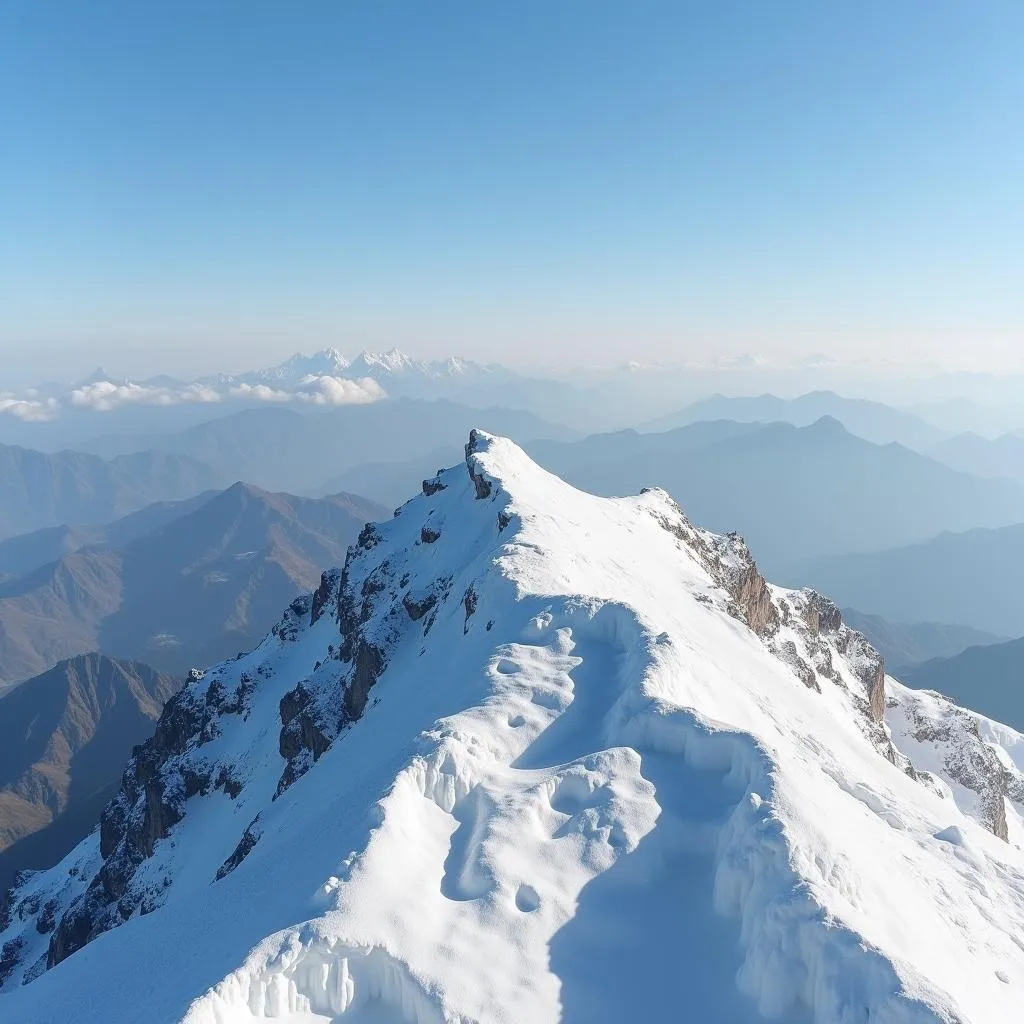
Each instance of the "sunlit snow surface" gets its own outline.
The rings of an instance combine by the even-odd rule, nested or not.
[[[442,474],[443,490],[411,500],[350,565],[352,575],[383,571],[397,595],[439,593],[436,618],[382,620],[390,657],[364,715],[283,796],[273,799],[281,772],[279,701],[301,679],[324,686],[343,669],[325,653],[339,638],[330,614],[289,642],[273,636],[245,659],[217,670],[224,681],[264,666],[246,714],[226,720],[203,756],[246,772],[237,800],[220,793],[190,799],[185,816],[140,870],[164,890],[163,906],[105,934],[26,987],[12,979],[0,1001],[0,1021],[243,1024],[268,1018],[288,1024],[434,1022],[752,1022],[767,1019],[824,1024],[905,1024],[940,1021],[997,1024],[1024,1019],[1024,807],[1007,805],[1010,844],[978,825],[971,793],[945,779],[941,743],[918,743],[900,724],[905,691],[890,681],[888,719],[897,746],[939,778],[917,778],[887,760],[865,727],[862,688],[837,652],[836,678],[811,689],[727,608],[728,598],[666,522],[679,514],[663,492],[608,500],[580,493],[546,473],[507,440],[481,438],[470,465],[491,492],[481,498],[464,464]],[[95,836],[30,885],[81,891],[99,864]],[[1024,764],[1022,737],[979,718],[1010,772]],[[258,813],[261,837],[243,863],[219,882],[213,878]],[[37,936],[28,964],[46,952],[47,936]],[[420,540],[426,524],[438,539]]]

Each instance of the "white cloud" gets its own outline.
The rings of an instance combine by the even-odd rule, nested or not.
[[[254,399],[259,401],[280,403],[294,401],[317,405],[334,406],[371,403],[386,397],[386,391],[372,378],[351,379],[325,375],[304,377],[296,391],[272,388],[266,385],[250,385],[244,383],[231,388],[229,394],[233,397]]]
[[[293,399],[293,394],[287,391],[272,388],[265,385],[251,385],[243,383],[229,389],[229,396],[239,398],[249,398],[265,402],[287,402]]]
[[[195,384],[178,388],[156,387],[127,383],[119,384],[109,381],[99,381],[73,389],[67,398],[72,406],[103,412],[111,411],[122,406],[135,404],[165,406],[186,403],[213,403],[221,400],[221,396],[211,387]]]
[[[323,376],[310,380],[304,381],[302,389],[296,392],[296,397],[299,401],[322,405],[369,404],[387,396],[385,390],[372,378],[349,379],[331,376]]]
[[[234,399],[273,403],[302,403],[319,406],[336,406],[371,403],[387,397],[385,390],[372,378],[351,379],[329,375],[310,375],[290,387],[272,387],[267,385],[243,383],[227,387],[208,382],[176,386],[161,386],[102,380],[80,385],[61,397],[40,397],[37,392],[13,393],[0,391],[0,415],[6,414],[24,421],[44,421],[53,419],[67,407],[106,413],[128,406],[169,406],[187,403],[214,403]]]
[[[52,398],[44,400],[19,398],[7,393],[0,393],[0,414],[5,414],[27,422],[43,422],[53,419],[57,414],[58,409],[56,401]]]

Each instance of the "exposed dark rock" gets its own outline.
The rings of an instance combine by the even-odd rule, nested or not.
[[[0,950],[0,985],[4,984],[18,965],[24,942],[20,936],[6,942]]]
[[[280,714],[283,726],[279,737],[279,748],[281,755],[288,763],[278,787],[278,795],[283,792],[313,763],[329,748],[331,740],[325,731],[313,694],[301,683],[283,696],[280,702]]]
[[[423,544],[432,544],[438,540],[441,536],[440,532],[425,525],[421,529],[420,537]]]
[[[370,690],[383,670],[385,664],[384,653],[377,646],[361,640],[356,652],[351,680],[345,692],[344,701],[345,718],[349,723],[358,720],[364,711]]]
[[[376,527],[372,522],[368,522],[361,530],[357,538],[356,547],[362,550],[370,550],[378,544],[380,539]]]
[[[430,480],[424,479],[422,482],[422,493],[427,496],[432,496],[442,490],[446,489],[446,486],[438,476]]]
[[[100,824],[100,856],[105,859],[111,856],[124,834],[125,828],[125,805],[123,801],[116,799],[107,804],[101,815]]]
[[[476,610],[478,603],[478,597],[473,585],[467,589],[463,599],[463,603],[465,611],[464,634],[468,632],[469,620]]]
[[[478,432],[474,429],[470,434],[469,440],[465,447],[465,453],[466,463],[470,478],[474,485],[476,497],[478,499],[485,499],[491,496],[492,490],[492,484],[483,474],[477,471],[475,461],[472,457],[479,449],[480,439]]]
[[[227,767],[222,766],[217,777],[216,783],[216,787],[223,790],[230,798],[235,799],[239,796],[242,790],[243,786],[242,782],[235,778],[231,772]]]
[[[59,902],[55,899],[51,899],[42,908],[36,920],[36,928],[39,934],[45,935],[53,931],[56,925],[56,915],[59,908]]]
[[[61,919],[51,937],[48,948],[47,961],[48,968],[54,967],[86,944],[92,936],[93,921],[86,903],[86,897],[80,897],[71,906]]]
[[[125,839],[139,849],[146,859],[152,856],[157,840],[166,837],[173,825],[180,821],[182,815],[175,801],[165,800],[161,780],[154,780],[147,783],[144,789],[145,801],[145,810],[141,829],[136,832],[130,830]]]
[[[843,625],[842,615],[837,606],[829,599],[813,591],[807,591],[804,618],[806,624],[812,635],[816,636],[820,633],[830,634],[838,631]]]
[[[499,532],[500,532],[507,528],[511,522],[512,516],[505,509],[499,512],[497,519],[497,524]]]
[[[325,608],[334,601],[340,575],[336,569],[322,572],[320,584],[312,596],[311,615],[311,624],[315,624],[321,617]]]
[[[229,857],[216,872],[215,880],[220,881],[234,870],[248,855],[257,843],[261,833],[259,826],[259,815],[247,827],[235,849]]]
[[[794,672],[804,685],[820,693],[821,689],[815,670],[799,655],[796,645],[792,640],[787,640],[778,647],[776,652],[778,657],[792,668]]]
[[[856,653],[860,656],[852,659],[856,675],[864,685],[871,719],[879,723],[883,722],[885,710],[885,674],[883,658],[868,643],[864,638],[856,634],[861,643],[861,650]]]
[[[22,980],[22,984],[26,985],[38,979],[47,970],[47,955],[43,954],[29,967],[23,973]]]
[[[770,591],[754,562],[750,561],[734,572],[726,573],[726,586],[740,615],[755,633],[763,637],[772,633],[777,629],[779,620],[778,612],[772,600]]]
[[[437,597],[435,593],[431,592],[418,600],[414,599],[408,594],[403,597],[402,603],[409,617],[413,621],[417,621],[433,608],[437,602]]]

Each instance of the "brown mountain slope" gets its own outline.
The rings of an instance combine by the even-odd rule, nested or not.
[[[87,833],[118,784],[120,772],[134,745],[148,737],[165,702],[179,686],[175,679],[136,662],[120,661],[97,654],[86,654],[62,662],[0,700],[0,893],[10,885],[16,870],[50,866]]]
[[[144,661],[163,671],[179,673],[196,664],[208,664],[253,646],[275,622],[282,608],[299,593],[315,588],[323,568],[340,563],[365,521],[390,514],[382,507],[347,494],[314,500],[266,492],[238,483],[181,517],[120,547],[90,546],[12,581],[0,583],[0,688],[40,673],[61,659],[88,650]]]

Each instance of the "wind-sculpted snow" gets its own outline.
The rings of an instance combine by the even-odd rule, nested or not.
[[[881,659],[822,596],[767,585],[741,539],[696,529],[663,491],[610,500],[579,493],[540,469],[510,442],[474,432],[463,464],[438,475],[389,522],[366,528],[340,572],[328,572],[315,595],[296,602],[256,652],[197,674],[126,769],[122,792],[104,814],[103,827],[53,870],[24,879],[11,895],[0,940],[0,1012],[20,1021],[359,1024],[560,1021],[581,1024],[688,1019],[745,1024],[769,1018],[802,1024],[997,1024],[1017,1020],[1024,997],[1024,859],[1018,789],[1024,737],[886,680]]]

